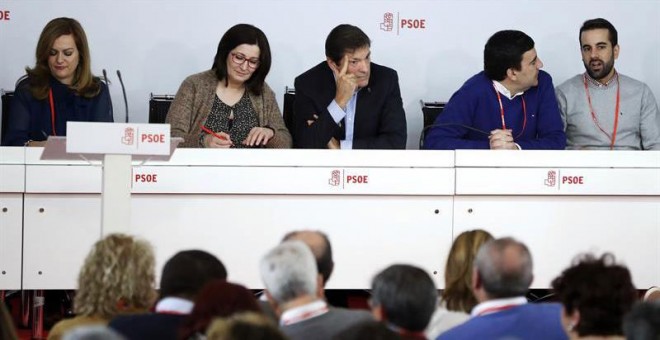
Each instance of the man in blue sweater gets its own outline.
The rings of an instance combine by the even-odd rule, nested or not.
[[[472,310],[470,319],[464,323],[440,335],[437,339],[443,340],[456,339],[533,339],[537,340],[568,339],[561,325],[561,305],[556,303],[528,304],[524,296],[532,282],[533,278],[532,270],[533,266],[531,255],[527,247],[522,243],[511,238],[502,238],[487,242],[479,250],[475,259],[472,280],[472,290],[479,304]]]
[[[566,139],[551,77],[548,73],[540,70],[544,65],[537,55],[532,38],[520,31],[506,30],[495,33],[487,42],[484,51],[484,70],[466,81],[460,89],[453,94],[446,106],[426,135],[424,146],[428,149],[512,149],[565,149]]]

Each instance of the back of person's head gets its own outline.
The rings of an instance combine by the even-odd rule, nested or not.
[[[355,324],[336,334],[332,339],[341,340],[397,340],[402,338],[398,334],[387,327],[384,323],[374,320],[372,321],[366,321]]]
[[[583,32],[596,29],[607,29],[609,34],[609,39],[612,46],[616,46],[618,43],[618,33],[616,29],[608,20],[601,18],[595,18],[597,19],[592,19],[585,21],[580,29],[579,33],[579,37],[580,47],[582,42],[581,40]]]
[[[261,311],[257,301],[250,290],[241,285],[228,282],[225,280],[212,280],[203,287],[196,298],[192,312],[184,321],[181,327],[181,338],[185,340],[196,333],[203,334],[213,319],[219,317],[224,318],[242,312],[259,312]]]
[[[639,303],[633,307],[632,311],[628,313],[624,320],[624,333],[627,340],[656,340],[660,339],[660,301],[653,302],[645,302]]]
[[[382,318],[389,323],[404,330],[414,332],[422,331],[426,328],[437,305],[437,290],[431,277],[423,270],[414,266],[397,264],[390,266],[378,274],[372,281],[372,308],[381,308]]]
[[[333,271],[334,265],[332,253],[332,248],[328,236],[324,233],[320,231],[302,230],[300,231],[294,231],[286,234],[282,241],[297,240],[302,241],[309,246],[313,253],[316,261],[318,273],[322,274],[323,280],[323,284],[325,285]]]
[[[318,280],[318,275],[315,260],[313,254],[308,246],[301,241],[287,241],[280,244],[266,254],[262,259],[260,263],[260,273],[268,294],[279,304],[285,303],[302,296],[317,296]]]
[[[70,88],[76,91],[78,94],[88,98],[95,96],[99,93],[100,89],[98,80],[94,78],[91,72],[91,61],[89,47],[86,35],[80,23],[76,20],[72,18],[61,17],[54,19],[47,23],[40,35],[35,52],[36,63],[34,68],[25,68],[31,79],[31,90],[34,97],[38,99],[45,99],[48,94],[50,72],[50,68],[48,62],[51,50],[55,41],[60,37],[64,35],[72,35],[74,41],[79,55],[78,65],[75,72]]]
[[[227,83],[228,72],[227,67],[228,57],[231,51],[240,45],[244,44],[251,45],[257,45],[260,51],[259,58],[259,65],[252,75],[245,83],[246,88],[252,93],[257,95],[262,93],[265,79],[269,72],[271,65],[271,52],[268,40],[264,32],[255,26],[248,24],[237,24],[225,32],[218,45],[216,54],[213,61],[212,67],[218,80]]]
[[[326,57],[330,58],[335,64],[339,65],[345,53],[347,52],[351,53],[356,50],[365,47],[370,47],[371,42],[368,36],[359,28],[355,26],[347,24],[342,24],[335,27],[328,35],[325,44],[325,51]]]
[[[524,296],[528,290],[533,280],[533,265],[531,255],[526,245],[512,238],[507,237],[492,240],[483,244],[479,250],[475,259],[474,267],[477,271],[485,292],[490,299]]]
[[[110,319],[123,311],[138,310],[146,310],[152,305],[156,296],[155,287],[155,259],[151,245],[145,241],[123,234],[111,234],[97,241],[86,258],[78,278],[78,290],[75,296],[74,305],[75,314],[100,317]]]
[[[101,325],[92,325],[90,326],[81,326],[74,328],[67,332],[62,336],[62,340],[125,340],[126,338],[114,330],[105,326]]]
[[[223,319],[219,318],[214,320],[209,327],[206,335],[208,340],[241,340],[245,339],[256,340],[285,340],[286,338],[276,325],[269,319],[265,316],[257,313],[246,312],[237,314],[229,318]]]
[[[616,264],[615,257],[611,254],[607,253],[598,258],[591,254],[583,254],[576,257],[572,266],[563,271],[560,276],[552,280],[552,287],[563,306],[567,316],[575,315],[577,311],[580,318],[569,327],[580,336],[586,336],[623,335],[622,327],[624,315],[630,311],[637,297],[635,288],[632,283],[630,272],[625,266]]]
[[[531,37],[521,31],[513,30],[504,30],[496,33],[488,39],[484,49],[484,69],[486,76],[492,80],[501,81],[506,78],[508,69],[512,68],[516,70],[520,70],[524,53],[534,48],[534,42]]]
[[[170,296],[183,298],[193,300],[201,288],[209,281],[215,279],[227,279],[227,272],[222,262],[212,254],[201,250],[185,250],[177,253],[166,262],[163,268],[160,284],[160,294],[161,298]]]
[[[0,340],[18,340],[18,338],[13,322],[9,313],[5,306],[5,301],[0,301]]]
[[[442,294],[442,299],[448,310],[466,312],[468,314],[477,303],[471,288],[472,273],[474,260],[480,247],[486,242],[492,240],[493,236],[486,231],[479,229],[462,232],[454,241],[447,259],[445,270],[445,288]]]

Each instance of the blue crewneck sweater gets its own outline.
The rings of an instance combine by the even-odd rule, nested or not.
[[[495,129],[502,129],[500,107],[492,81],[482,71],[466,81],[460,89],[453,94],[446,106],[426,135],[424,146],[428,149],[441,149],[445,150],[464,149],[489,149],[488,133]],[[543,71],[539,71],[538,80],[539,85],[526,90],[522,96],[517,96],[511,100],[501,95],[507,129],[512,129],[514,140],[522,149],[565,149],[566,139],[551,76]],[[524,125],[523,97],[525,102],[527,121]],[[459,125],[472,127],[483,131],[484,133],[471,130]]]

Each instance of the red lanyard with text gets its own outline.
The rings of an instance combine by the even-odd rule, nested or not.
[[[510,309],[521,305],[517,304],[508,304],[510,305],[506,305],[495,307],[487,308],[477,314],[476,315],[476,316],[480,316]]]
[[[284,325],[288,325],[303,321],[308,319],[325,313],[329,310],[327,306],[326,307],[325,305],[320,308],[315,309],[313,310],[307,311],[295,317],[290,318],[286,320],[281,320],[281,324]]]
[[[499,92],[495,86],[493,85],[499,103],[501,116],[502,128],[504,130],[506,130],[505,116],[502,102],[501,97]],[[526,127],[527,118],[526,109],[526,103],[523,96],[521,94],[522,106],[524,115],[523,126],[521,132],[513,139],[517,139],[523,134]]]
[[[50,104],[51,116],[52,132],[53,136],[57,136],[55,126],[55,118],[56,116],[54,102],[53,96],[52,89],[49,89],[49,102]]]
[[[589,106],[592,119],[598,128],[611,140],[610,147],[611,151],[613,148],[615,143],[618,125],[619,112],[620,104],[620,87],[619,78],[616,74],[617,87],[615,108],[614,115],[614,123],[612,135],[608,134],[601,126],[599,123],[593,108],[588,87],[587,81],[586,74],[583,75],[584,86]]]

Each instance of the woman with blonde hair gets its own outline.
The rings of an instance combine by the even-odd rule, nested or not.
[[[477,305],[477,301],[473,294],[471,285],[473,266],[474,260],[480,247],[488,241],[494,239],[492,235],[484,230],[476,229],[463,232],[457,236],[453,243],[448,256],[445,269],[445,288],[442,293],[440,299],[439,306],[433,316],[426,331],[427,338],[434,339],[445,331],[465,321],[469,318],[469,314],[473,307]]]
[[[91,73],[91,61],[89,48],[85,32],[79,22],[74,19],[61,17],[51,20],[44,28],[38,40],[36,51],[36,65],[32,68],[26,68],[27,77],[18,83],[12,100],[6,136],[4,136],[3,145],[20,146],[26,145],[33,146],[43,145],[48,136],[66,136],[66,122],[71,121],[113,122],[112,106],[107,85]]]
[[[78,288],[74,301],[74,310],[76,317],[58,322],[49,333],[48,339],[59,339],[68,331],[76,327],[84,325],[105,325],[114,317],[120,314],[127,313],[146,312],[156,300],[155,281],[155,259],[151,245],[145,241],[139,240],[127,235],[119,234],[110,234],[95,244],[86,258],[78,278]]]

